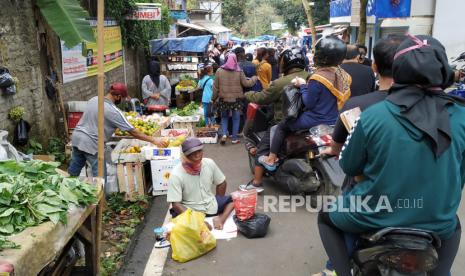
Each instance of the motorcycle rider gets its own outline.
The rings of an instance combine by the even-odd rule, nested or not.
[[[331,125],[335,123],[338,116],[338,110],[342,108],[344,104],[349,98],[351,94],[350,88],[351,82],[351,77],[340,65],[346,56],[347,46],[342,40],[334,36],[328,36],[320,39],[315,46],[315,51],[314,60],[316,67],[315,73],[307,80],[297,78],[295,86],[300,87],[302,102],[305,108],[295,120],[283,120],[276,127],[275,134],[272,139],[270,153],[267,157],[262,155],[258,160],[264,167],[271,171],[276,170],[278,161],[278,154],[286,136],[290,133],[302,130],[307,130],[320,124]]]
[[[360,234],[389,227],[407,227],[418,228],[435,232],[442,240],[438,253],[439,263],[430,275],[448,275],[460,243],[461,229],[456,213],[460,203],[465,175],[465,100],[448,95],[443,91],[453,83],[453,72],[449,65],[444,46],[437,40],[429,36],[408,37],[399,47],[394,58],[393,69],[394,83],[386,100],[371,106],[363,112],[345,144],[341,154],[340,166],[348,176],[365,175],[363,179],[335,205],[343,205],[346,210],[351,208],[350,204],[354,196],[371,199],[367,202],[368,209],[345,212],[339,211],[320,213],[318,219],[319,232],[327,254],[334,265],[337,275],[342,276],[351,275],[350,258],[344,239],[344,233]],[[422,208],[404,208],[398,205],[400,200],[413,200],[422,198]],[[386,199],[390,208],[376,212],[376,206],[382,197]]]
[[[282,101],[281,97],[284,87],[292,83],[290,82],[297,77],[305,79],[311,75],[308,72],[304,71],[305,65],[305,60],[300,48],[296,47],[295,48],[286,50],[280,55],[280,71],[285,74],[271,83],[269,88],[259,92],[250,92],[244,93],[247,101],[261,105],[273,105],[274,111],[274,116],[272,124],[276,123],[282,120],[283,116],[282,109]],[[258,145],[246,144],[248,150],[257,158],[268,154],[270,149],[270,130],[268,130]],[[257,189],[257,193],[263,191],[263,188],[261,184],[264,173],[264,168],[258,164],[254,170],[254,179],[248,183],[239,187],[242,190]]]

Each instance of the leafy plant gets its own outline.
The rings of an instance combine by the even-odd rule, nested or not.
[[[66,162],[65,151],[65,146],[64,142],[60,139],[55,137],[53,137],[49,139],[49,143],[47,151],[47,154],[54,155],[55,157],[55,161],[62,163]]]
[[[6,161],[0,162],[0,236],[18,233],[29,227],[35,226],[46,221],[51,221],[56,224],[57,222],[67,223],[67,213],[71,204],[85,206],[90,204],[96,202],[95,187],[85,183],[81,182],[76,178],[67,178],[57,173],[56,169],[59,163],[37,161],[24,162]]]
[[[43,145],[39,142],[33,138],[29,138],[27,146],[25,150],[27,154],[40,154],[44,153],[43,149]]]
[[[49,25],[64,42],[66,47],[71,48],[84,41],[94,42],[95,40],[93,31],[88,21],[85,19],[89,17],[88,12],[82,8],[77,0],[37,0],[37,4]]]
[[[10,119],[16,122],[20,121],[23,117],[25,113],[25,109],[24,108],[20,106],[16,106],[16,107],[11,108],[8,114]]]

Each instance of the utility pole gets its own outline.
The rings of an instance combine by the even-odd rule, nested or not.
[[[312,11],[312,7],[314,4],[314,2],[309,3],[308,0],[302,0],[302,4],[303,4],[306,15],[308,20],[309,26],[311,28],[312,38],[312,52],[314,52],[316,42],[317,38],[316,33],[316,29],[313,18]]]

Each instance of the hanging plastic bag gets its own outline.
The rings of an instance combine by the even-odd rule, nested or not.
[[[5,88],[9,87],[15,83],[14,79],[9,72],[8,68],[0,67],[0,88]]]
[[[15,127],[14,140],[14,144],[18,146],[23,146],[27,145],[28,141],[28,136],[30,129],[30,125],[27,121],[20,119],[16,125]]]
[[[233,218],[237,226],[239,231],[246,237],[250,239],[251,238],[259,238],[264,237],[267,233],[271,218],[265,214],[261,214],[257,213],[252,218],[245,220],[241,220],[234,216]]]
[[[284,90],[282,94],[283,112],[284,118],[288,120],[291,119],[296,119],[300,114],[303,110],[304,107],[302,99],[302,95],[299,88],[297,88],[293,85],[289,85],[285,87],[284,86]]]
[[[172,251],[172,259],[179,262],[185,262],[194,259],[207,253],[216,247],[216,240],[204,222],[205,218],[205,214],[188,209],[180,215],[173,219],[172,221],[174,225],[170,235],[170,240]]]
[[[255,213],[257,198],[257,192],[254,188],[253,190],[245,191],[238,191],[234,192],[231,194],[234,204],[235,212],[238,219],[242,220],[246,220],[252,217]]]

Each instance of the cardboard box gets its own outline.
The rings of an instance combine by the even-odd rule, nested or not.
[[[146,193],[145,189],[145,185],[144,170],[143,163],[139,162],[135,163],[127,163],[117,164],[117,175],[118,181],[119,191],[125,193],[125,200],[131,201],[135,200],[136,196],[140,195],[144,195]]]
[[[169,160],[154,160],[150,161],[152,178],[153,191],[153,195],[162,195],[167,193],[168,187],[168,181],[170,176],[173,169],[180,161],[180,159],[173,159]]]
[[[181,147],[167,148],[148,147],[144,147],[143,149],[142,147],[142,153],[144,156],[146,160],[159,160],[176,159],[180,159],[181,155]]]
[[[36,160],[40,160],[46,162],[54,162],[55,160],[55,156],[53,155],[33,155],[33,159]]]

